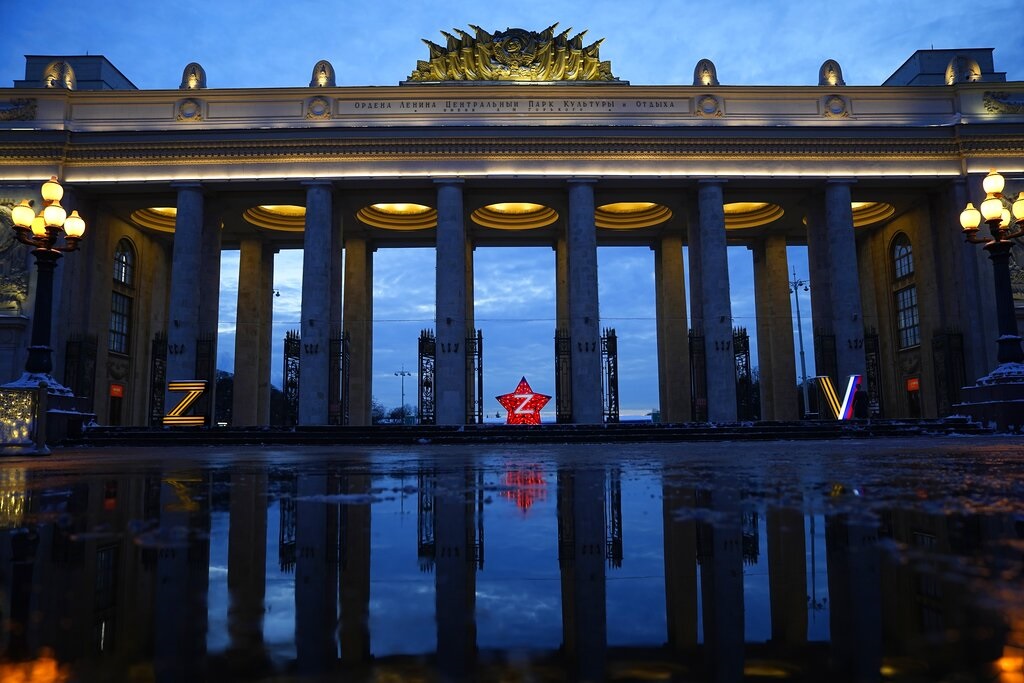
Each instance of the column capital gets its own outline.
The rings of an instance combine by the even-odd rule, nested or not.
[[[705,185],[720,186],[728,183],[728,179],[720,178],[702,178],[698,180],[698,185]]]
[[[433,180],[434,184],[439,185],[463,185],[465,181],[461,178],[453,178],[434,178]]]
[[[827,185],[852,185],[857,183],[857,178],[839,178],[828,178],[825,183],[827,187]]]
[[[203,184],[197,180],[182,180],[178,181],[170,181],[170,187],[177,190],[184,189],[196,189],[200,190],[203,189]]]
[[[300,185],[307,187],[327,187],[333,189],[334,185],[333,181],[325,179],[308,179],[300,181]]]
[[[578,178],[570,178],[566,179],[566,185],[595,185],[599,179],[595,177],[582,177]]]

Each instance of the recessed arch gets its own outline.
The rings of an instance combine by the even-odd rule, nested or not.
[[[655,226],[670,220],[673,215],[672,211],[666,206],[652,202],[638,201],[607,203],[597,208],[595,214],[595,222],[597,227],[602,228],[620,230],[638,229]]]
[[[723,208],[725,215],[725,226],[727,230],[736,230],[753,228],[763,226],[781,218],[784,214],[782,207],[776,204],[764,202],[733,202],[725,204]]]
[[[471,216],[473,221],[479,226],[503,230],[527,230],[545,227],[557,221],[559,216],[555,210],[545,205],[528,202],[502,202],[488,205],[474,211]]]
[[[246,210],[243,214],[243,218],[251,224],[264,229],[287,232],[302,232],[305,228],[305,216],[306,210],[304,206],[292,205],[260,205]]]
[[[370,226],[382,229],[401,231],[413,231],[434,228],[437,224],[437,212],[434,208],[416,203],[407,202],[403,203],[377,203],[363,207],[356,214],[360,221]]]

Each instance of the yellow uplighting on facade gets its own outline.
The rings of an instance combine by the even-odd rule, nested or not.
[[[858,228],[872,225],[889,218],[895,214],[895,208],[890,204],[882,202],[851,202],[851,206],[854,226]]]
[[[131,216],[131,220],[140,226],[161,232],[173,233],[175,229],[176,213],[176,207],[151,207],[132,212]]]

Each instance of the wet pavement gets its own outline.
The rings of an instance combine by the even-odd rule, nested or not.
[[[886,440],[736,443],[327,447],[108,448],[59,451],[47,458],[0,459],[0,681],[358,681],[765,680],[1024,681],[1024,438],[947,437]]]

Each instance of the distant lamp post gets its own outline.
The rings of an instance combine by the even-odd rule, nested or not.
[[[1020,364],[1024,359],[1014,308],[1009,262],[1014,239],[1024,235],[1024,193],[1019,193],[1010,210],[1005,207],[1003,198],[1004,178],[993,169],[983,180],[983,188],[986,194],[979,210],[969,202],[959,218],[966,241],[981,245],[988,252],[994,268],[994,297],[996,305],[998,332],[998,345],[997,360],[1000,366],[1011,364]],[[979,236],[979,227],[982,221],[988,225],[990,237]],[[1024,368],[1008,373],[1024,377]]]
[[[806,366],[803,335],[802,332],[802,322],[801,311],[799,301],[799,291],[809,292],[808,281],[796,278],[795,268],[793,270],[793,279],[789,281],[790,292],[794,294],[796,315],[797,319],[797,326],[801,372],[801,383],[803,399],[803,417],[806,419],[809,413],[809,403]]]
[[[403,365],[401,370],[394,373],[395,376],[399,376],[401,379],[401,401],[400,412],[402,424],[405,424],[405,416],[404,382],[405,378],[411,376],[411,372],[405,370]]]
[[[12,217],[18,242],[32,246],[37,268],[37,281],[34,294],[34,307],[31,342],[23,378],[16,383],[46,381],[49,393],[72,394],[68,390],[50,376],[53,367],[50,343],[53,300],[53,282],[56,265],[64,252],[77,251],[85,230],[85,222],[75,209],[69,216],[59,202],[65,192],[54,175],[40,188],[44,206],[37,215],[28,200],[24,200],[12,209]],[[63,237],[63,245],[57,245]]]

